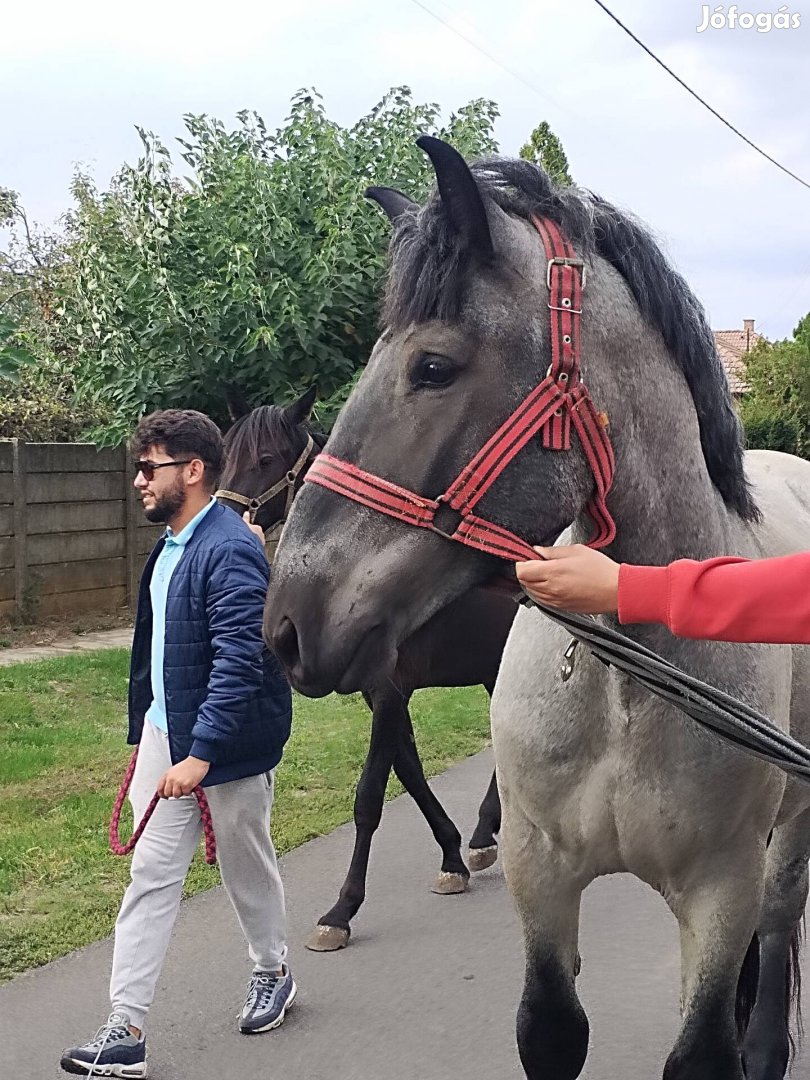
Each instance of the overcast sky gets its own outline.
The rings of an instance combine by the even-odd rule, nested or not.
[[[590,0],[424,0],[425,5],[479,45],[477,50],[425,12],[414,0],[300,0],[295,4],[248,0],[141,0],[137,5],[91,0],[32,0],[5,5],[0,25],[0,184],[19,191],[32,217],[49,224],[69,205],[68,183],[76,161],[90,167],[102,187],[124,161],[138,158],[137,123],[170,140],[181,133],[183,112],[208,113],[230,123],[240,108],[256,109],[272,127],[283,121],[292,92],[313,85],[324,95],[328,116],[346,124],[365,114],[392,85],[409,84],[418,100],[436,100],[447,112],[475,97],[492,98],[501,107],[497,133],[503,153],[515,153],[536,123],[545,118],[563,141],[575,180],[645,218],[705,304],[714,329],[736,328],[748,316],[771,338],[787,335],[810,306],[810,192],[753,152],[673,81]],[[787,5],[803,24],[791,30],[708,29],[698,34],[704,5],[688,0],[610,0],[608,6],[680,76],[750,138],[810,183],[810,0]],[[779,4],[742,5],[739,11],[775,12]]]

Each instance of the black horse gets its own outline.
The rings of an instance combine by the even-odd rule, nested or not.
[[[316,951],[332,951],[348,945],[351,921],[364,901],[371,839],[381,820],[386,787],[391,768],[422,811],[442,852],[441,869],[431,889],[443,895],[465,891],[471,874],[461,854],[461,835],[428,785],[420,760],[408,707],[413,692],[421,688],[483,685],[491,696],[505,643],[517,608],[513,601],[495,593],[475,589],[442,610],[401,646],[394,677],[366,687],[362,694],[373,715],[369,751],[356,791],[354,813],[356,836],[351,863],[336,904],[321,918],[306,945]],[[218,499],[239,512],[249,509],[252,521],[263,529],[271,549],[311,461],[326,439],[310,429],[308,420],[316,397],[313,389],[289,406],[261,406],[237,416],[240,408],[231,402],[233,425],[226,435],[226,464]],[[469,844],[469,866],[474,872],[492,865],[498,856],[495,835],[500,829],[501,808],[494,773],[479,810],[478,822]]]

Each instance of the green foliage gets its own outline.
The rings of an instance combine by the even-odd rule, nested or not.
[[[350,380],[342,385],[331,396],[319,398],[316,402],[313,413],[313,419],[318,429],[322,431],[330,431],[340,411],[353,391],[363,373],[364,368],[358,367]]]
[[[27,264],[33,261],[25,259],[17,233],[19,226],[24,225],[27,236],[31,240],[26,215],[20,203],[18,193],[0,186],[0,227],[10,231],[10,251],[0,251],[0,378],[13,381],[17,379],[21,368],[34,365],[36,361],[35,353],[31,349],[31,335],[26,330],[26,315],[31,287]]]
[[[794,454],[798,452],[800,430],[795,422],[779,412],[775,404],[753,398],[743,401],[741,410],[745,428],[747,445],[753,449],[770,449]]]
[[[232,386],[253,402],[286,400],[315,382],[331,416],[346,386],[366,360],[377,333],[376,321],[389,227],[380,210],[362,197],[367,184],[387,183],[423,199],[433,179],[426,157],[414,146],[417,135],[428,131],[448,138],[468,157],[495,151],[492,128],[497,112],[492,102],[472,101],[441,126],[438,105],[414,105],[408,88],[393,89],[366,117],[347,129],[329,120],[315,91],[299,91],[284,127],[271,133],[257,114],[242,111],[235,131],[206,116],[186,115],[181,157],[192,173],[182,183],[173,176],[169,151],[152,133],[139,131],[145,152],[135,167],[124,167],[107,193],[98,193],[86,176],[76,176],[73,189],[77,205],[68,229],[74,275],[63,290],[59,325],[76,360],[76,381],[85,399],[111,407],[112,417],[97,434],[104,442],[120,442],[139,415],[158,407],[196,407],[223,421],[225,392]]]
[[[109,411],[76,405],[69,347],[59,330],[57,312],[60,292],[72,281],[72,265],[64,238],[57,232],[46,232],[31,226],[17,193],[0,187],[0,224],[9,230],[8,250],[0,251],[0,437],[42,441],[72,441],[81,437],[88,426],[104,422]]]
[[[124,743],[129,650],[120,649],[0,667],[0,981],[110,934],[129,874],[130,860],[111,855],[106,838],[112,800],[132,750]],[[368,749],[369,713],[360,695],[313,700],[294,696],[293,732],[278,773],[272,837],[280,854],[351,819],[354,789]],[[452,762],[483,749],[489,736],[488,700],[482,687],[420,690],[410,704],[425,774],[434,776]],[[183,887],[187,897],[219,883],[218,869],[205,865],[198,852]],[[402,789],[392,781],[388,797]],[[122,823],[122,833],[127,836],[131,821]]]
[[[541,166],[552,179],[562,185],[569,185],[573,183],[569,170],[568,160],[561,141],[557,135],[553,132],[547,122],[543,121],[532,132],[528,142],[522,147],[519,153],[522,158],[531,161]]]
[[[759,342],[746,359],[746,374],[751,390],[744,400],[741,409],[749,446],[780,450],[810,458],[810,316],[805,316],[795,330],[793,338],[773,343]]]
[[[55,315],[58,291],[71,276],[72,268],[64,237],[57,230],[46,231],[31,225],[17,193],[0,187],[0,227],[7,228],[9,235],[8,249],[0,251],[0,315],[15,325],[18,342],[39,360],[48,360],[63,354],[67,350],[57,331]]]
[[[794,340],[799,343],[805,348],[810,350],[810,312],[800,320],[793,333]]]
[[[24,366],[31,366],[36,363],[36,359],[26,346],[24,333],[15,321],[4,315],[0,312],[0,378],[15,381],[18,377],[20,368]]]
[[[73,389],[68,378],[51,371],[28,369],[15,373],[12,379],[0,378],[0,438],[15,438],[35,442],[81,442],[89,427],[102,425],[109,420],[109,415],[101,406],[87,405],[77,407],[73,399]]]

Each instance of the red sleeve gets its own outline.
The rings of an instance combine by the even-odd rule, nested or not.
[[[622,565],[619,572],[618,609],[620,623],[661,623],[681,637],[746,642],[810,644],[810,551],[785,557],[751,561],[728,557],[699,562],[684,559],[663,567]]]

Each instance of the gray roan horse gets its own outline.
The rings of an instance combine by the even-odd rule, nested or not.
[[[739,426],[703,310],[644,228],[628,215],[585,191],[555,188],[538,168],[524,161],[493,160],[468,167],[450,146],[424,137],[439,187],[424,208],[410,206],[400,193],[371,192],[395,220],[383,334],[325,449],[333,456],[434,499],[545,375],[551,359],[546,260],[531,215],[556,221],[587,263],[581,348],[583,375],[593,399],[608,415],[617,468],[608,505],[619,531],[608,552],[619,561],[665,563],[682,556],[777,555],[804,548],[810,533],[810,463],[765,451],[743,456]],[[788,1063],[790,999],[796,979],[795,949],[808,886],[810,788],[730,748],[584,651],[568,683],[557,676],[567,636],[537,612],[520,610],[507,643],[492,703],[492,729],[503,812],[501,847],[505,874],[523,926],[527,967],[516,1029],[521,1062],[530,1080],[569,1080],[581,1074],[590,1030],[575,987],[581,893],[597,876],[628,871],[661,892],[679,922],[682,948],[682,1028],[665,1066],[665,1080],[767,1080],[783,1076]],[[447,604],[503,567],[492,557],[399,522],[314,484],[306,484],[286,525],[268,598],[264,633],[300,691],[314,695],[358,689],[370,672],[393,668],[400,642]],[[633,636],[684,669],[755,705],[806,745],[810,738],[810,649],[678,641],[662,628],[637,626]],[[563,453],[531,440],[490,489],[475,512],[536,544],[591,535],[585,512],[594,482],[577,436]]]
[[[508,597],[476,588],[439,612],[400,646],[396,670],[370,674],[362,683],[363,695],[372,715],[370,748],[356,791],[354,809],[356,833],[353,857],[336,904],[321,919],[306,944],[315,951],[332,951],[349,944],[351,922],[365,899],[366,879],[371,843],[382,816],[386,786],[391,768],[422,811],[442,851],[441,869],[432,887],[435,892],[449,894],[465,891],[470,875],[461,852],[461,835],[428,785],[420,760],[409,713],[409,701],[415,690],[426,687],[484,685],[491,695],[516,606]],[[226,464],[218,498],[241,513],[250,502],[254,522],[265,530],[269,547],[324,437],[309,429],[307,421],[316,396],[313,389],[288,406],[262,406],[252,410],[246,401],[231,393],[228,407],[234,423],[225,436]],[[494,775],[479,810],[478,822],[470,840],[469,869],[482,870],[496,861],[497,847],[494,836],[500,829],[500,804]]]

